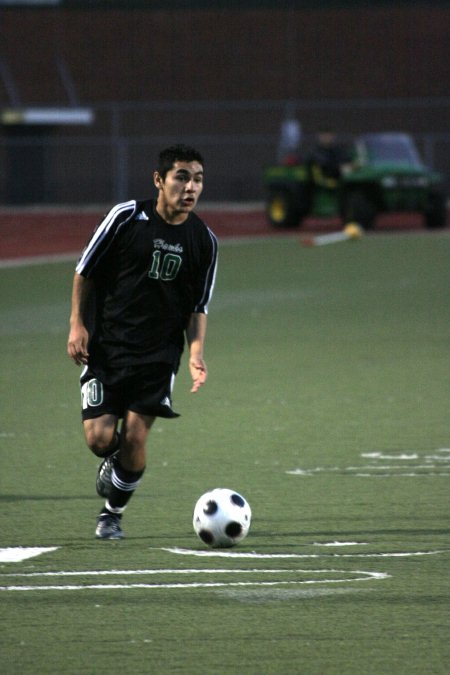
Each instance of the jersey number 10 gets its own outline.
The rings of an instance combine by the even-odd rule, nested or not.
[[[182,261],[181,257],[172,253],[167,253],[163,254],[159,249],[153,252],[151,268],[148,273],[148,276],[153,279],[159,279],[163,281],[171,281],[176,277],[181,266]]]

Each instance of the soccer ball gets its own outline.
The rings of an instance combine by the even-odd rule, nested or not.
[[[217,488],[202,495],[198,500],[194,508],[193,521],[194,530],[203,542],[212,547],[231,547],[244,539],[248,533],[251,521],[251,509],[245,498],[235,491],[223,488]]]

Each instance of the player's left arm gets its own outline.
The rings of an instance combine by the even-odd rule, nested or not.
[[[206,334],[208,305],[213,293],[217,266],[217,238],[207,227],[204,231],[203,251],[196,280],[193,308],[186,330],[186,337],[189,348],[189,367],[193,382],[191,392],[195,393],[205,383],[208,374],[206,364],[204,360],[204,349]]]
[[[186,337],[189,349],[189,367],[193,383],[191,390],[192,393],[197,392],[201,385],[203,385],[207,378],[207,367],[204,358],[204,348],[206,335],[207,321],[207,314],[194,312],[191,315],[186,331]]]

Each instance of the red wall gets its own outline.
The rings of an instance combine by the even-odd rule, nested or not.
[[[23,103],[66,102],[64,90],[54,67],[53,52],[62,54],[72,73],[81,100],[85,103],[122,100],[267,99],[306,98],[416,97],[448,96],[450,80],[450,9],[446,7],[422,6],[349,9],[170,11],[132,10],[128,11],[3,9],[0,20],[1,53],[13,76]],[[8,103],[7,93],[0,80],[0,104]]]

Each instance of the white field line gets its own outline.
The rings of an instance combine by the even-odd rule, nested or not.
[[[80,257],[81,251],[58,254],[54,254],[34,256],[7,259],[0,259],[0,269],[5,269],[22,267],[38,265],[42,265],[75,261]]]
[[[257,568],[245,569],[206,568],[204,569],[190,568],[192,569],[159,569],[125,570],[96,570],[74,571],[35,572],[13,573],[0,574],[0,578],[9,577],[19,578],[42,577],[73,577],[96,576],[131,576],[142,575],[146,576],[157,575],[209,574],[298,574],[319,574],[328,573],[351,574],[360,573],[360,571],[354,572],[350,571],[332,569],[322,570],[298,569],[261,569]]]
[[[121,570],[96,570],[10,573],[0,574],[0,579],[5,578],[27,579],[39,577],[55,578],[133,576],[228,575],[304,575],[317,578],[293,579],[288,580],[278,579],[264,581],[260,580],[238,581],[201,581],[153,583],[119,583],[24,585],[0,585],[0,591],[102,590],[157,589],[190,589],[236,587],[267,587],[346,583],[373,580],[381,580],[391,577],[388,573],[357,570],[318,569],[269,569],[265,568],[237,569],[209,568],[165,569]],[[272,559],[339,558],[398,558],[435,555],[450,552],[449,550],[374,553],[336,554],[266,554],[251,552],[218,551],[214,550],[206,551],[176,548],[162,548],[158,550],[179,555],[188,555],[198,557],[222,557],[232,559],[243,559],[262,560]],[[358,542],[331,542],[326,545],[358,545]]]
[[[418,551],[410,552],[363,553],[347,553],[343,554],[339,553],[319,554],[304,554],[286,553],[264,554],[253,552],[240,552],[209,550],[196,550],[177,548],[163,548],[161,550],[181,555],[189,555],[199,557],[219,557],[249,559],[303,559],[332,558],[385,558],[408,557],[418,557],[423,556],[436,555],[450,552],[450,550]]]
[[[341,541],[334,541],[332,542],[313,542],[314,547],[315,546],[322,547],[332,547],[353,546],[365,546],[369,544],[366,542]]]
[[[373,463],[360,466],[352,466],[338,467],[334,466],[326,467],[298,468],[286,471],[287,475],[305,476],[309,477],[319,473],[345,473],[361,477],[378,477],[445,476],[449,475],[448,464],[450,460],[450,448],[441,448],[436,450],[431,454],[426,454],[414,452],[407,453],[403,452],[395,453],[369,452],[361,453],[360,458],[373,460]],[[391,460],[402,463],[396,464],[380,463],[380,460]]]
[[[59,547],[10,547],[6,548],[0,548],[0,563],[9,562],[20,562],[39,555],[57,550]]]
[[[253,581],[229,581],[193,582],[183,583],[179,582],[167,583],[137,583],[93,584],[47,585],[43,586],[15,585],[0,586],[0,591],[13,591],[88,590],[118,590],[141,589],[189,589],[235,587],[263,587],[346,583],[358,581],[378,580],[387,579],[390,575],[385,573],[356,570],[352,571],[344,571],[331,569],[327,570],[299,570],[186,570],[186,573],[227,574],[282,574],[331,575],[335,574],[345,578],[332,578],[293,580]],[[178,575],[181,570],[144,570],[140,571],[132,571],[132,573],[173,574]],[[99,572],[91,571],[92,575],[103,575],[104,571]],[[118,571],[114,573],[127,575],[130,571]],[[77,575],[83,576],[87,573],[78,572]],[[60,573],[54,573],[55,577]]]
[[[0,269],[5,269],[30,266],[51,264],[69,262],[76,262],[82,253],[82,247],[79,250],[71,252],[13,258],[0,258]],[[232,237],[219,237],[219,241],[220,247],[229,246],[248,245],[256,242],[269,241],[289,240],[295,238],[295,235],[290,234],[280,235],[247,235]]]
[[[354,474],[356,477],[373,478],[382,478],[403,477],[433,477],[437,476],[442,477],[446,477],[450,476],[450,472],[436,471],[428,471],[419,473],[413,472],[395,473],[397,474],[389,473],[362,473],[362,472]]]

